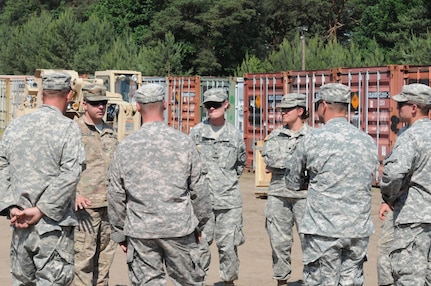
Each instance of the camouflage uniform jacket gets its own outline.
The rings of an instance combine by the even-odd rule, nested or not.
[[[372,176],[376,171],[379,163],[376,147],[372,138],[352,125],[344,118],[335,118],[328,121],[325,125],[310,132],[300,141],[286,167],[286,180],[287,188],[295,190],[300,188],[303,169],[307,170],[310,179],[306,205],[303,220],[299,227],[299,233],[312,234],[336,238],[358,238],[367,237],[373,233],[374,229],[370,216],[371,206],[371,190]]]
[[[300,191],[290,190],[286,188],[284,176],[285,176],[285,168],[286,162],[295,149],[297,144],[312,128],[307,124],[303,124],[300,130],[294,132],[285,127],[278,128],[274,130],[266,137],[262,150],[262,155],[268,169],[271,173],[271,180],[267,195],[271,195],[292,198],[306,198],[306,186],[302,186]]]
[[[116,135],[112,127],[104,122],[102,122],[103,126],[102,130],[100,133],[93,124],[87,123],[85,115],[76,120],[82,132],[82,138],[85,148],[87,166],[81,175],[81,178],[77,190],[77,195],[84,196],[90,200],[92,204],[90,208],[98,208],[107,206],[107,189],[108,183],[107,176],[109,164],[118,143]]]
[[[74,209],[76,190],[82,168],[85,162],[85,155],[79,128],[76,123],[62,114],[57,108],[43,104],[39,109],[32,113],[13,120],[9,125],[3,136],[0,147],[0,211],[13,205],[23,208],[37,207],[45,214],[43,218],[45,231],[58,229],[57,225],[64,226],[77,225]]]
[[[246,160],[246,153],[245,144],[241,132],[227,121],[218,137],[214,138],[208,119],[203,121],[191,129],[190,135],[195,143],[199,152],[201,153],[208,168],[208,173],[209,185],[211,196],[212,205],[214,210],[238,208],[242,206],[242,200],[238,182],[239,178],[243,171]]]
[[[181,237],[191,234],[197,226],[202,228],[211,216],[211,207],[207,183],[205,166],[193,143],[188,136],[168,126],[162,122],[152,122],[143,124],[139,130],[128,136],[119,144],[115,152],[109,169],[108,206],[108,214],[112,229],[111,238],[117,242],[122,242],[128,237],[148,239]]]
[[[431,151],[430,147],[431,141],[431,121],[428,119],[419,119],[398,137],[396,142],[391,152],[384,161],[384,168],[380,186],[382,195],[384,201],[394,206],[394,220],[396,225],[410,223],[431,223],[431,212],[429,211],[431,207]]]

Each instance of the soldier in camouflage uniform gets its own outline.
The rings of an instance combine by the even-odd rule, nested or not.
[[[298,225],[302,218],[305,207],[306,190],[307,186],[303,186],[301,191],[286,190],[284,176],[286,162],[299,141],[312,129],[305,121],[308,117],[306,98],[304,94],[289,93],[282,97],[281,103],[276,106],[281,109],[283,126],[272,131],[265,140],[262,150],[262,155],[267,167],[267,171],[271,173],[271,181],[269,186],[265,212],[266,220],[265,226],[269,236],[272,250],[273,269],[274,273],[273,278],[277,280],[277,285],[287,285],[287,281],[290,277],[292,269],[291,264],[291,250],[293,242],[293,225]]]
[[[107,188],[108,184],[107,175],[109,164],[118,142],[116,135],[112,127],[103,121],[108,100],[105,87],[100,85],[89,84],[82,87],[84,115],[77,120],[82,133],[82,139],[85,147],[87,167],[82,174],[78,186],[75,207],[79,225],[75,230],[75,276],[73,284],[77,286],[102,285],[108,285],[109,279],[109,269],[113,260],[117,245],[110,237],[110,227],[107,210]]]
[[[380,185],[383,200],[393,208],[394,224],[394,239],[390,256],[393,277],[396,285],[431,285],[431,276],[429,268],[430,263],[431,243],[431,183],[430,179],[431,169],[431,154],[430,150],[431,138],[431,122],[428,118],[428,114],[431,104],[431,88],[422,84],[411,84],[403,86],[401,93],[391,98],[396,101],[401,121],[406,122],[410,127],[399,136],[391,152],[384,161],[384,166],[382,178]]]
[[[286,165],[286,188],[294,190],[300,190],[304,180],[303,172],[305,168],[309,177],[309,186],[303,220],[299,223],[299,232],[304,235],[303,249],[304,279],[306,285],[364,285],[363,263],[366,259],[366,254],[369,238],[374,230],[370,215],[371,207],[371,190],[372,176],[376,171],[379,163],[376,147],[372,138],[349,123],[346,119],[346,114],[350,100],[350,88],[341,84],[330,83],[322,86],[316,101],[316,108],[319,119],[325,125],[310,132],[299,142],[291,158]]]
[[[71,96],[70,76],[63,73],[52,73],[43,77],[42,104],[36,111],[13,120],[6,129],[0,144],[0,214],[10,216],[13,229],[11,248],[11,271],[14,285],[54,285],[61,286],[70,285],[73,279],[74,250],[73,233],[74,226],[77,225],[74,208],[76,189],[85,160],[84,148],[82,144],[81,133],[77,124],[63,115]]]
[[[238,279],[239,261],[237,247],[244,243],[242,209],[242,200],[238,184],[239,178],[243,171],[246,159],[245,145],[242,134],[231,124],[225,120],[224,114],[229,105],[227,93],[223,88],[213,88],[205,91],[203,103],[208,113],[208,118],[196,126],[191,130],[190,135],[204,159],[208,168],[208,175],[213,213],[213,217],[204,229],[203,238],[207,241],[209,246],[215,238],[219,253],[220,276],[225,285],[234,285],[233,281]],[[202,258],[204,269],[208,271],[211,259],[209,248],[202,244]]]
[[[394,228],[393,221],[393,212],[390,206],[383,202],[379,210],[379,218],[384,221],[382,227],[380,235],[378,239],[377,248],[377,263],[378,285],[381,286],[386,286],[393,285],[394,281],[392,275],[392,269],[390,263],[390,254],[393,241]]]
[[[139,130],[125,138],[118,146],[110,165],[108,195],[108,214],[112,229],[111,238],[120,244],[121,248],[127,252],[127,260],[131,285],[166,285],[165,265],[168,274],[175,285],[203,285],[205,273],[200,265],[198,245],[200,234],[211,214],[211,206],[206,176],[206,168],[191,139],[186,135],[166,125],[163,119],[163,112],[166,107],[164,87],[157,84],[144,84],[135,94],[137,109],[142,116],[143,124]]]
[[[392,269],[390,263],[390,254],[392,245],[394,238],[394,233],[393,212],[391,206],[383,202],[379,210],[379,217],[383,222],[382,228],[378,239],[377,246],[377,264],[378,286],[389,286],[394,284],[394,280],[392,276]],[[399,136],[406,130],[410,127],[406,124],[403,128],[402,127],[396,135]]]

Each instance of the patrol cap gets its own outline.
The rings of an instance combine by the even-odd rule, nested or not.
[[[42,81],[42,86],[43,90],[70,90],[71,88],[71,76],[68,74],[60,72],[54,72],[43,76]]]
[[[210,102],[223,102],[227,100],[228,98],[228,96],[226,90],[222,88],[212,88],[205,91],[205,92],[203,96],[203,103]]]
[[[297,93],[288,93],[282,97],[281,101],[278,105],[277,103],[277,107],[284,108],[290,108],[298,106],[305,107],[306,107],[306,95]]]
[[[321,85],[319,93],[314,102],[318,102],[318,101],[322,100],[333,103],[343,103],[347,104],[351,102],[351,91],[349,87],[345,85],[338,83],[329,83],[325,85]]]
[[[106,95],[106,89],[104,86],[95,84],[87,84],[82,87],[83,99],[86,101],[108,101],[108,97]]]
[[[136,101],[136,102],[143,103],[143,104],[156,102],[163,101],[165,96],[165,90],[163,86],[158,84],[153,83],[149,83],[143,85],[136,91],[134,96]]]
[[[419,104],[430,105],[431,103],[431,87],[428,86],[423,84],[417,83],[413,83],[415,84],[404,85],[400,94],[398,94],[392,97],[392,99],[398,102],[411,102]]]

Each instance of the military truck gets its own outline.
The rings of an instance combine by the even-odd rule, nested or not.
[[[108,102],[107,107],[107,112],[105,116],[105,121],[113,126],[117,133],[119,141],[123,140],[126,136],[139,128],[141,124],[141,119],[134,103],[128,100],[124,100],[124,98],[128,99],[133,98],[134,93],[140,85],[140,72],[121,71],[125,72],[119,75],[112,71],[108,71],[96,72],[99,77],[91,78],[81,78],[75,70],[36,69],[32,83],[26,85],[22,103],[14,111],[13,118],[20,116],[33,111],[41,104],[42,80],[44,75],[55,72],[62,72],[70,74],[72,78],[72,87],[73,93],[72,98],[67,107],[66,116],[72,118],[79,117],[84,114],[82,103],[82,86],[89,83],[105,85],[107,89]],[[116,93],[117,90],[124,93]]]
[[[120,141],[126,136],[139,128],[141,124],[141,118],[139,113],[137,112],[134,99],[134,95],[136,91],[142,83],[142,72],[125,70],[106,70],[104,71],[96,71],[94,80],[101,82],[106,87],[109,100],[107,108],[106,121],[114,126],[118,134],[118,137]]]

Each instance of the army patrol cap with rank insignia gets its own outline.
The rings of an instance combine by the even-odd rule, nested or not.
[[[391,98],[397,102],[408,102],[420,104],[429,105],[431,104],[431,87],[428,86],[423,84],[417,83],[413,83],[415,84],[403,85],[401,93],[394,96]]]
[[[43,90],[70,90],[71,88],[71,76],[65,73],[59,72],[55,72],[43,76],[42,81],[42,86]]]
[[[322,101],[322,100],[327,102],[334,103],[342,103],[347,104],[351,102],[351,91],[349,87],[345,85],[338,83],[329,83],[321,86],[319,93],[314,102]]]
[[[226,90],[222,88],[213,88],[206,90],[203,96],[204,98],[203,103],[210,102],[223,102],[227,100],[228,98],[228,96]]]
[[[298,106],[305,107],[306,107],[306,95],[297,93],[289,93],[285,95],[282,98],[280,103],[276,105],[276,107],[283,108],[290,108]]]
[[[88,102],[89,101],[108,101],[108,97],[106,95],[106,89],[104,86],[95,84],[87,84],[82,87],[83,99]]]
[[[165,90],[163,86],[158,84],[150,83],[146,84],[145,84],[138,89],[135,94],[134,97],[136,101],[143,104],[156,102],[163,101],[165,96]]]

